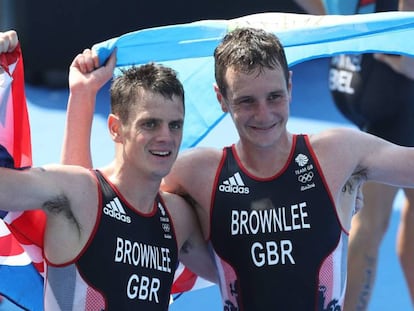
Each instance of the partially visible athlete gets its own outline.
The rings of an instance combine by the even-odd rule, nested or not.
[[[414,146],[414,58],[398,55],[374,54],[354,54],[333,57],[330,72],[330,87],[334,102],[342,114],[362,130],[402,146]],[[348,263],[349,273],[345,304],[346,310],[367,310],[374,286],[380,245],[387,230],[392,209],[395,198],[400,188],[376,183],[366,183],[363,188],[364,196],[364,208],[357,214],[352,223]],[[399,258],[409,290],[412,302],[414,301],[414,190],[406,187],[404,191],[405,198],[396,245]],[[414,11],[414,1],[382,0],[376,0],[376,11]]]

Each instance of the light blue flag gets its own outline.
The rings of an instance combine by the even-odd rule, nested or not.
[[[164,64],[177,70],[186,92],[186,115],[182,148],[188,148],[196,145],[225,117],[218,104],[213,90],[214,78],[214,66],[213,53],[215,48],[227,32],[237,27],[247,26],[263,28],[276,34],[284,45],[290,66],[307,60],[344,53],[381,52],[414,56],[414,12],[386,12],[380,13],[353,15],[335,15],[315,16],[303,14],[283,13],[262,13],[229,20],[207,20],[190,23],[146,29],[133,32],[94,45],[102,64],[107,59],[112,51],[117,47],[117,68],[146,63],[152,61]]]

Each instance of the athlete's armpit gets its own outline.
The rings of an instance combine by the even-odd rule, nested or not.
[[[342,189],[342,193],[347,193],[351,195],[353,194],[360,189],[360,187],[367,179],[366,173],[365,171],[361,171],[353,174],[351,176],[347,181]]]
[[[72,211],[71,208],[70,200],[68,199],[66,195],[62,194],[63,195],[56,196],[56,197],[45,202],[44,202],[43,206],[42,206],[45,211],[50,214],[55,214],[64,213],[65,217],[70,220],[71,220],[76,223],[76,221]]]

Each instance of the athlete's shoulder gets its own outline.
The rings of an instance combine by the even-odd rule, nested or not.
[[[361,144],[367,141],[367,134],[355,128],[351,127],[339,127],[325,130],[318,133],[313,134],[309,135],[309,141],[312,148],[316,151],[318,155],[325,154],[325,155],[330,154],[331,155],[345,153],[343,154],[353,153],[357,154],[357,149],[361,148]]]
[[[359,136],[361,133],[361,131],[354,127],[348,127],[345,126],[341,127],[335,127],[323,130],[317,133],[312,134],[308,134],[310,140],[326,140],[328,141],[343,137],[354,136]]]
[[[163,200],[164,203],[168,210],[171,210],[177,208],[186,208],[190,206],[187,203],[184,198],[179,195],[172,193],[164,191],[160,191],[160,195]]]
[[[207,170],[216,168],[222,157],[223,151],[222,149],[213,148],[209,147],[196,147],[194,148],[188,149],[180,153],[173,167],[173,171],[182,171],[198,169],[202,168]]]
[[[193,147],[195,148],[191,148],[187,149],[180,153],[179,158],[183,158],[201,161],[208,161],[208,160],[220,158],[224,150],[220,149],[211,147]]]

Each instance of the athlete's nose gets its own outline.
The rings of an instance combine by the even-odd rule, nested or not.
[[[170,142],[174,140],[176,136],[176,134],[170,127],[168,123],[163,123],[160,127],[158,132],[157,133],[157,140],[160,141],[166,142]]]
[[[160,139],[171,139],[171,135],[172,135],[171,131],[168,125],[169,124],[163,123],[160,127],[158,133],[159,140]]]
[[[256,105],[255,118],[258,121],[262,122],[266,122],[271,117],[271,113],[269,107],[265,101],[261,101]]]

